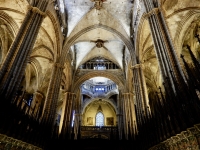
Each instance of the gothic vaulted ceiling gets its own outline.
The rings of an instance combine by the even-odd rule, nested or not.
[[[126,47],[121,38],[116,34],[116,30],[124,36],[122,37],[128,38],[130,35],[130,23],[131,13],[133,5],[133,0],[106,0],[101,4],[96,3],[95,0],[64,0],[64,4],[67,12],[66,12],[68,16],[67,20],[68,28],[68,32],[67,34],[68,40],[76,38],[71,46],[71,50],[75,53],[76,68],[86,61],[95,57],[100,56],[104,57],[116,63],[122,68],[123,51]],[[89,29],[86,31],[84,30]],[[78,35],[78,37],[75,36]]]

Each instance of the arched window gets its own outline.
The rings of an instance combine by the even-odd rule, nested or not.
[[[96,126],[104,126],[104,116],[102,112],[98,112],[96,116]]]

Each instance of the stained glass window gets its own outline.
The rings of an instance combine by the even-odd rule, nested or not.
[[[104,126],[104,117],[103,113],[99,112],[98,112],[96,116],[96,126]]]

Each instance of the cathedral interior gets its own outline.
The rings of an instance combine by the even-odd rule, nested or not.
[[[74,150],[78,149],[89,150],[111,149],[126,150],[200,150],[200,144],[200,9],[200,0],[194,0],[0,0],[0,150],[59,150],[64,149]]]

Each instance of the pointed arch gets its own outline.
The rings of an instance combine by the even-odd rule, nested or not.
[[[67,54],[71,46],[74,45],[74,41],[75,43],[77,39],[82,35],[92,30],[94,30],[98,28],[100,28],[108,31],[112,33],[121,39],[124,44],[125,45],[126,45],[130,53],[133,64],[137,64],[136,60],[135,55],[134,47],[130,39],[127,38],[127,37],[117,30],[106,25],[104,25],[100,23],[98,24],[92,25],[85,28],[75,34],[70,38],[68,38],[64,44],[63,48],[64,52],[64,57],[68,55]],[[62,60],[65,61],[65,60],[66,59]]]
[[[8,14],[3,11],[0,10],[0,18],[4,20],[7,24],[8,25],[11,27],[12,32],[14,35],[14,37],[17,33],[19,29],[19,27],[15,21],[14,22],[13,18],[11,18]]]
[[[74,84],[72,92],[73,91],[74,91],[79,88],[81,84],[87,80],[89,80],[91,78],[99,76],[111,79],[113,81],[117,84],[119,88],[123,88],[124,86],[124,82],[122,78],[118,76],[120,75],[117,74],[117,72],[113,74],[114,73],[107,71],[109,72],[106,72],[98,70],[99,71],[95,71],[89,72],[88,73],[84,75],[79,78],[78,79]]]

